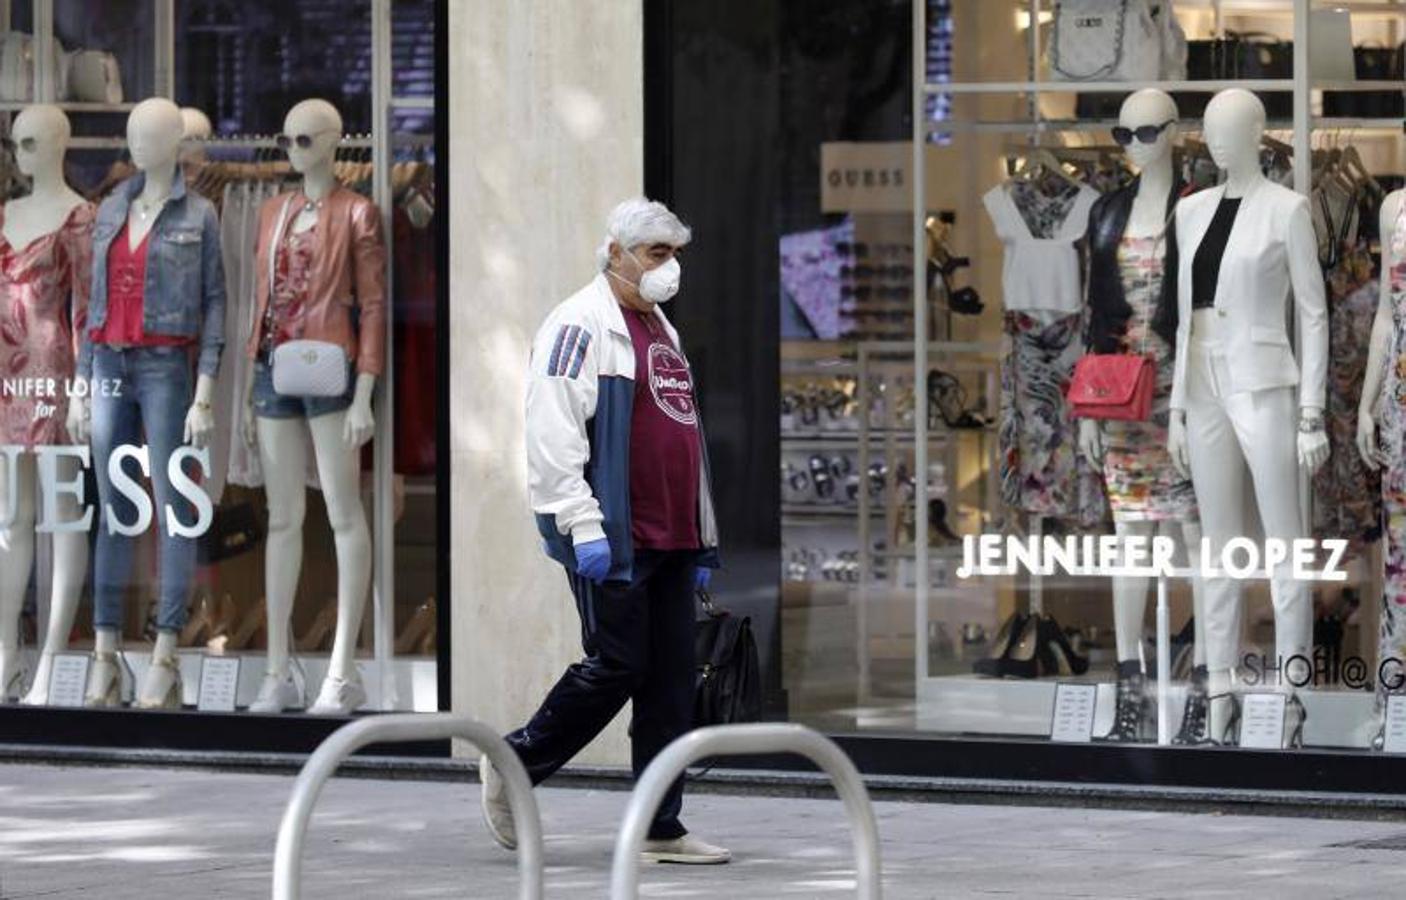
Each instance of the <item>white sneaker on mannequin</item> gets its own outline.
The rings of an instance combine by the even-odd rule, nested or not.
[[[366,692],[358,676],[348,679],[329,676],[324,681],[316,701],[306,712],[313,715],[348,715],[365,703],[367,698]]]
[[[304,707],[305,699],[291,675],[287,673],[266,672],[255,700],[248,706],[248,711],[253,713],[272,714],[280,713],[288,709]]]

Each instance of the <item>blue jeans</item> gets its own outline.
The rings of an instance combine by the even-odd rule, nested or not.
[[[126,496],[113,489],[108,470],[109,458],[116,448],[127,445],[148,446],[154,496],[154,516],[151,527],[159,534],[160,579],[156,626],[165,632],[183,629],[188,613],[187,606],[196,559],[196,541],[170,535],[164,511],[169,504],[183,523],[194,521],[194,505],[173,490],[168,475],[168,460],[182,443],[185,419],[193,399],[192,370],[185,347],[143,347],[120,350],[100,345],[94,347],[93,376],[100,387],[107,379],[110,390],[96,390],[92,402],[92,445],[100,505],[95,557],[95,628],[119,629],[123,622],[123,600],[131,580],[136,539],[111,532],[107,524],[108,506],[121,523],[131,525],[137,518],[137,508]],[[143,477],[135,460],[126,459],[123,472],[140,485]]]

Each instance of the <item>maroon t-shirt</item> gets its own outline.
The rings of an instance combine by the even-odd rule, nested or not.
[[[691,375],[684,360],[671,341],[662,323],[653,314],[622,308],[632,339],[636,363],[635,388],[630,441],[630,495],[633,539],[636,548],[662,550],[691,550],[700,548],[698,513],[701,450]]]

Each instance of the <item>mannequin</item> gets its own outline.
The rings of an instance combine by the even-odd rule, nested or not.
[[[359,449],[371,438],[375,424],[370,401],[381,370],[384,340],[385,254],[379,211],[368,200],[340,186],[332,170],[342,128],[341,114],[327,101],[309,100],[295,105],[284,118],[290,164],[304,178],[300,189],[271,198],[261,210],[256,272],[262,273],[256,288],[256,325],[247,352],[255,361],[245,393],[244,436],[249,445],[258,445],[270,512],[266,561],[268,669],[251,711],[272,713],[299,706],[304,699],[291,677],[288,636],[302,558],[302,530],[305,507],[305,472],[309,435],[335,541],[338,570],[338,619],[327,675],[309,713],[346,715],[364,703],[366,695],[353,658],[369,586],[372,544],[360,495]],[[338,398],[282,396],[273,391],[271,352],[280,342],[300,338],[340,343],[358,374],[349,394]],[[344,302],[353,295],[360,314],[354,325]]]
[[[1181,254],[1178,277],[1178,328],[1169,449],[1178,469],[1192,475],[1209,544],[1217,555],[1228,539],[1246,534],[1242,503],[1245,468],[1249,469],[1265,537],[1291,540],[1305,536],[1298,489],[1301,468],[1310,473],[1328,459],[1328,440],[1322,419],[1328,346],[1325,291],[1307,199],[1265,179],[1258,156],[1266,118],[1262,102],[1248,91],[1233,89],[1217,94],[1206,110],[1205,133],[1213,160],[1226,174],[1226,183],[1183,200],[1175,215]],[[1276,638],[1275,664],[1281,666],[1280,687],[1289,697],[1284,744],[1300,746],[1305,712],[1292,687],[1309,682],[1312,645],[1312,601],[1309,583],[1294,581],[1282,566],[1271,582]],[[1231,676],[1239,660],[1242,584],[1226,578],[1208,579],[1205,629],[1212,740],[1228,740],[1238,719]],[[1292,291],[1302,359],[1297,362],[1285,327],[1288,297]]]
[[[17,167],[33,183],[28,194],[4,204],[0,262],[3,297],[20,303],[22,321],[5,323],[25,335],[20,347],[0,349],[0,363],[8,376],[60,379],[51,395],[10,402],[0,416],[0,444],[32,449],[39,445],[72,443],[65,424],[69,399],[63,385],[75,374],[75,325],[85,318],[90,275],[93,207],[64,182],[63,165],[71,131],[67,116],[55,106],[38,105],[25,108],[15,119],[11,131]],[[68,491],[55,491],[55,508],[39,511],[39,464],[33,451],[0,456],[0,580],[0,703],[14,699],[19,683],[18,620],[34,561],[36,525],[53,528],[53,568],[48,625],[31,686],[23,702],[32,705],[46,704],[54,655],[65,650],[87,571],[88,541],[79,497]],[[56,462],[58,482],[81,481],[81,460],[67,455]],[[8,308],[0,314],[0,323],[13,313]],[[5,471],[12,462],[18,471]],[[15,359],[21,353],[29,362]]]
[[[193,107],[181,107],[180,112],[182,117],[184,138],[189,142],[183,146],[180,155],[180,161],[188,179],[192,177],[193,171],[203,166],[207,162],[205,146],[201,142],[213,137],[213,127],[209,117],[202,111]]]
[[[1386,525],[1386,579],[1381,611],[1378,696],[1401,692],[1406,674],[1399,661],[1406,660],[1406,406],[1400,366],[1406,357],[1406,189],[1387,195],[1381,209],[1382,282],[1380,299],[1372,329],[1369,357],[1358,413],[1357,448],[1367,467],[1383,470],[1382,495]],[[1373,741],[1373,749],[1382,749],[1385,737],[1383,720]]]
[[[1132,423],[1083,419],[1079,429],[1080,450],[1094,468],[1104,473],[1117,535],[1149,538],[1158,533],[1181,538],[1194,563],[1201,536],[1192,486],[1174,467],[1164,448],[1173,368],[1173,346],[1151,330],[1166,285],[1176,282],[1163,274],[1177,265],[1175,236],[1169,224],[1181,187],[1172,167],[1178,110],[1173,99],[1161,90],[1146,89],[1129,96],[1120,110],[1120,127],[1128,131],[1118,138],[1138,175],[1134,183],[1099,200],[1090,216],[1091,272],[1088,289],[1091,312],[1088,336],[1089,352],[1151,354],[1157,362],[1158,377],[1151,420]],[[1150,579],[1122,577],[1113,580],[1118,686],[1114,728],[1106,739],[1125,741],[1145,739],[1150,713],[1141,645]],[[1194,652],[1197,668],[1188,695],[1179,742],[1199,743],[1205,720],[1204,641],[1196,640]],[[1192,579],[1195,630],[1199,633],[1204,623],[1200,578]]]
[[[120,530],[141,519],[136,508],[114,490],[108,462],[115,451],[129,445],[148,447],[148,468],[155,491],[155,526],[160,538],[161,581],[155,647],[136,699],[138,708],[179,708],[183,698],[175,641],[185,621],[195,561],[195,539],[174,532],[169,516],[189,526],[196,518],[190,504],[172,489],[167,463],[182,443],[205,449],[215,429],[211,401],[223,343],[224,287],[217,217],[210,203],[187,188],[177,160],[185,130],[180,110],[166,98],[151,98],[136,105],[127,122],[128,145],[138,175],[119,185],[99,210],[94,242],[93,301],[79,363],[80,376],[120,380],[123,388],[71,407],[71,431],[91,436],[102,512],[95,564],[95,650],[85,702],[94,706],[117,705],[122,697],[118,653],[123,595],[128,585],[134,551],[133,538]],[[198,347],[198,374],[192,391],[190,359]],[[122,471],[131,479],[141,465],[128,458]]]

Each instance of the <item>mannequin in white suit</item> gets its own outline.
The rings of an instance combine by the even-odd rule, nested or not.
[[[1307,198],[1266,180],[1260,169],[1259,150],[1265,123],[1265,108],[1254,94],[1238,89],[1218,93],[1206,110],[1205,134],[1212,158],[1227,174],[1225,184],[1185,199],[1177,207],[1176,224],[1181,255],[1178,276],[1178,333],[1169,441],[1174,464],[1191,475],[1213,555],[1231,538],[1245,536],[1244,475],[1248,466],[1265,537],[1289,540],[1306,536],[1298,495],[1300,467],[1312,473],[1328,458],[1328,442],[1322,419],[1328,349],[1325,290]],[[1226,578],[1207,579],[1206,629],[1211,739],[1226,739],[1236,716],[1230,674],[1239,661],[1242,584]],[[1285,729],[1285,744],[1299,744],[1305,713],[1292,688],[1307,683],[1312,649],[1312,599],[1309,583],[1293,581],[1282,566],[1271,585],[1275,614],[1277,664],[1283,689],[1291,695]],[[1297,365],[1286,327],[1286,309],[1291,290],[1296,309],[1302,368]]]

